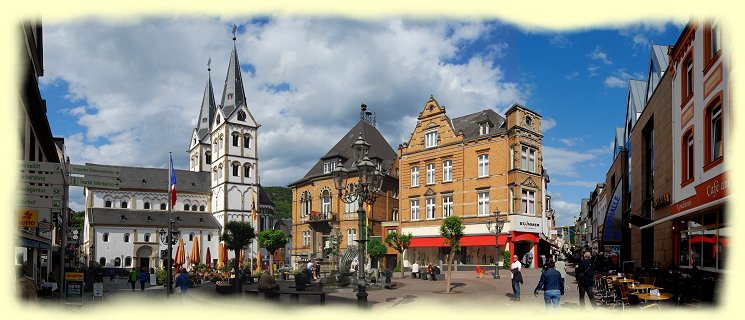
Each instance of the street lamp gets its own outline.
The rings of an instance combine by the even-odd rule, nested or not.
[[[160,237],[161,243],[168,246],[167,253],[168,255],[166,259],[167,276],[166,280],[167,290],[166,288],[167,298],[170,294],[172,289],[172,264],[171,260],[173,248],[176,239],[178,239],[180,235],[180,231],[175,227],[176,220],[170,219],[169,223],[168,230],[160,229],[158,232]],[[179,217],[176,219],[180,221]]]
[[[358,206],[357,210],[360,235],[358,242],[359,247],[358,254],[359,265],[358,266],[358,288],[357,297],[359,306],[365,306],[367,301],[366,285],[364,272],[365,244],[367,240],[367,236],[365,228],[365,217],[366,213],[363,205],[366,203],[371,205],[375,202],[377,195],[381,190],[384,178],[386,173],[375,164],[368,156],[370,144],[366,142],[361,134],[352,146],[354,151],[356,160],[351,166],[357,170],[358,183],[348,182],[349,172],[340,160],[332,172],[334,184],[340,196],[345,203],[350,204],[357,202]]]
[[[496,251],[495,264],[495,268],[494,279],[500,279],[498,263],[500,259],[499,258],[500,254],[499,251],[498,238],[502,231],[504,224],[504,220],[500,219],[499,215],[501,211],[497,208],[494,212],[494,223],[491,218],[487,218],[486,225],[488,232],[495,234],[495,247]]]

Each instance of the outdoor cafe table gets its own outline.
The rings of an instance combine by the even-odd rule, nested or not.
[[[648,293],[644,293],[636,295],[641,299],[651,301],[661,301],[670,299],[674,296],[670,293],[660,293],[660,296],[652,296]]]
[[[656,288],[655,286],[647,284],[635,284],[633,283],[631,284],[626,287],[630,290],[637,292],[644,291],[642,292],[647,292],[651,289]]]
[[[636,281],[633,279],[618,279],[614,280],[615,283],[620,284],[630,283],[634,283]]]

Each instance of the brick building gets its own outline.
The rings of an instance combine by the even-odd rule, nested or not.
[[[500,250],[513,252],[522,257],[533,257],[530,265],[537,267],[539,260],[539,244],[542,240],[544,190],[542,178],[541,116],[517,103],[509,109],[504,117],[489,109],[451,119],[446,115],[446,109],[431,96],[420,113],[409,141],[400,145],[398,152],[400,171],[400,231],[413,234],[410,247],[405,254],[403,266],[408,268],[415,260],[421,263],[443,264],[449,252],[439,234],[439,228],[444,218],[453,215],[462,217],[465,224],[465,237],[461,240],[462,252],[453,259],[466,268],[494,263],[495,259],[495,236],[487,231],[485,222],[497,212],[506,223],[499,240]]]

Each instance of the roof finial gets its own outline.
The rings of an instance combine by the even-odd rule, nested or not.
[[[237,27],[235,23],[233,25],[232,31],[233,37],[233,41],[237,40],[236,39],[236,35]]]
[[[211,70],[210,66],[211,64],[211,57],[209,57],[208,60],[207,64],[208,68],[208,72],[212,71]]]

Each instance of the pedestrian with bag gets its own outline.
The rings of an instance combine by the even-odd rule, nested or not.
[[[558,310],[560,307],[560,301],[561,297],[564,293],[564,284],[560,274],[555,268],[555,262],[551,259],[546,263],[547,269],[541,273],[541,276],[538,284],[534,290],[534,295],[538,295],[539,290],[544,290],[544,301],[547,310]]]
[[[516,301],[520,301],[520,286],[524,283],[523,280],[522,274],[519,267],[511,270],[512,273],[511,280],[513,291],[513,298],[510,300]]]
[[[131,286],[133,292],[135,290],[135,286],[138,278],[138,274],[135,268],[132,268],[129,274],[128,281],[128,282]]]
[[[590,252],[585,251],[583,256],[584,258],[580,263],[575,270],[576,279],[578,284],[579,298],[579,302],[580,308],[584,308],[585,303],[583,298],[586,292],[593,309],[597,308],[596,302],[593,294],[594,278],[594,267]]]
[[[185,268],[181,269],[180,273],[176,279],[175,282],[175,286],[177,289],[177,293],[180,293],[182,296],[182,304],[185,300],[185,296],[189,287],[189,279],[188,274]]]

